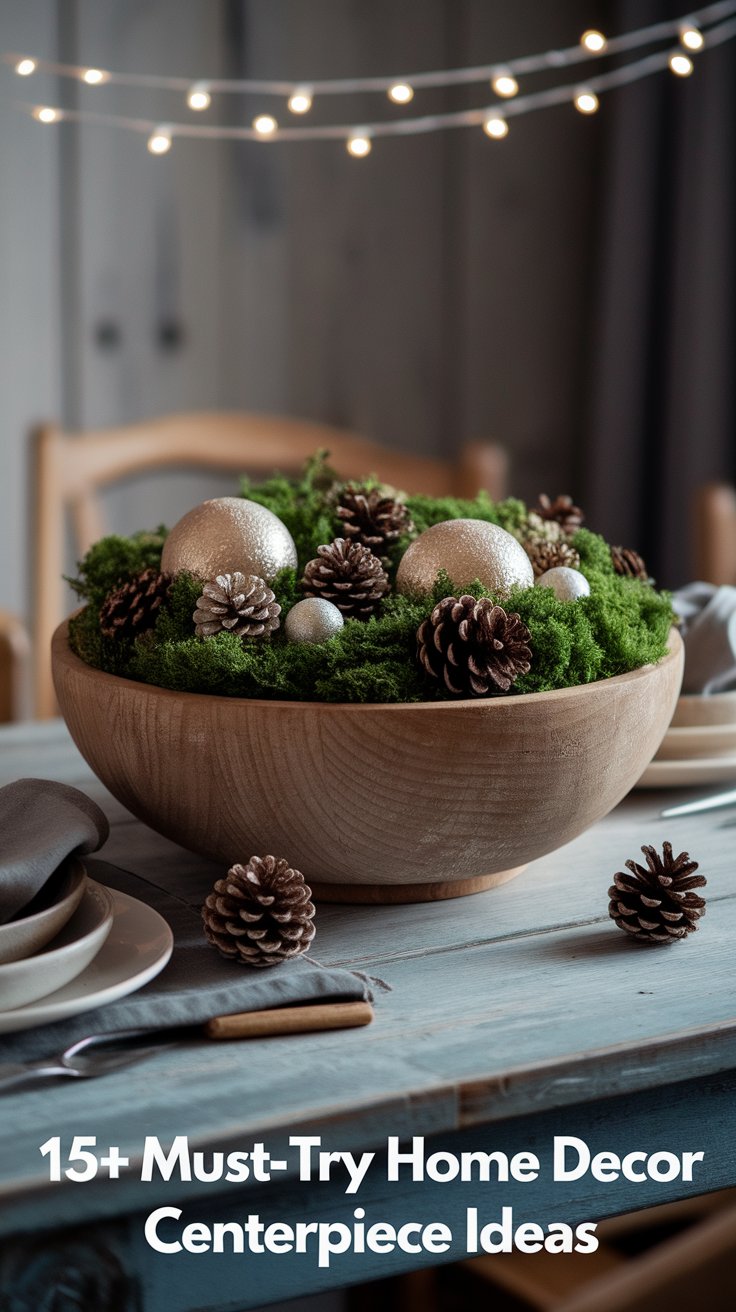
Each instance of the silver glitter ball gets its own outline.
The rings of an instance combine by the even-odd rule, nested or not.
[[[487,588],[500,597],[507,597],[514,586],[531,587],[534,581],[533,569],[528,556],[516,538],[499,526],[481,520],[457,519],[437,524],[424,531],[407,549],[398,567],[395,589],[401,593],[427,594],[433,587],[439,572],[445,570],[456,589],[463,589],[478,579]]]
[[[161,565],[162,572],[174,575],[186,571],[206,580],[225,574],[239,572],[245,575],[256,575],[270,583],[282,567],[297,567],[297,555],[294,542],[287,528],[271,510],[252,501],[237,497],[225,497],[204,501],[182,517],[167,536],[163,550]]]
[[[588,581],[582,573],[576,569],[564,566],[557,566],[548,570],[537,578],[535,586],[552,588],[558,598],[563,601],[574,601],[590,594],[590,586]]]
[[[322,643],[337,634],[344,626],[343,616],[337,606],[323,598],[307,598],[296,603],[288,613],[284,622],[284,630],[288,641],[302,643]]]

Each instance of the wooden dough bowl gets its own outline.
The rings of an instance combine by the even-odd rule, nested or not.
[[[318,897],[339,901],[415,901],[458,896],[505,882],[531,861],[564,845],[610,811],[635,783],[656,752],[670,722],[680,688],[683,659],[681,639],[673,630],[668,655],[660,662],[608,680],[547,693],[444,703],[365,705],[266,701],[174,692],[116,677],[88,667],[70,651],[65,623],[52,640],[54,681],[61,709],[75,743],[100,780],[121,803],[151,827],[189,849],[227,865],[259,853],[283,856],[302,871]]]

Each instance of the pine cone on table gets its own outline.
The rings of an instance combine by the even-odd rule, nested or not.
[[[631,549],[619,546],[610,546],[611,558],[615,572],[621,576],[639,579],[646,582],[650,581],[649,572],[643,559],[638,553]]]
[[[111,592],[104,601],[99,614],[100,631],[108,638],[134,638],[154,627],[161,608],[167,599],[172,580],[170,576],[149,568]]]
[[[508,690],[519,675],[529,671],[531,662],[530,633],[517,614],[510,614],[487,598],[476,599],[465,594],[459,598],[449,597],[442,600],[420,626],[417,635],[419,661],[427,674],[451,693],[462,696],[487,696]]]
[[[306,565],[301,585],[307,595],[324,598],[337,606],[345,618],[367,619],[374,614],[382,599],[389,590],[389,580],[380,560],[369,548],[348,539],[336,538],[331,544],[318,547],[318,556]]]
[[[577,551],[568,543],[564,541],[552,542],[547,541],[543,538],[534,538],[525,542],[525,548],[531,562],[535,578],[539,577],[549,569],[557,567],[565,567],[577,569],[580,564],[580,557]]]
[[[646,859],[646,868],[630,859],[624,863],[631,873],[618,872],[609,891],[609,914],[619,927],[641,941],[671,942],[697,930],[697,922],[705,913],[705,899],[691,890],[706,885],[705,876],[693,874],[698,868],[698,862],[691,861],[686,851],[673,858],[672,845],[664,841],[662,857],[652,846],[641,847]]]
[[[559,495],[552,500],[547,494],[541,493],[538,498],[538,502],[535,511],[543,519],[558,522],[565,533],[569,535],[574,534],[583,523],[585,518],[583,510],[572,502],[572,498],[568,495]]]
[[[205,584],[193,616],[197,636],[208,637],[223,631],[232,633],[241,638],[253,638],[269,634],[279,627],[280,604],[276,603],[274,593],[261,577],[253,575],[246,576],[237,571],[232,574],[221,575]]]
[[[342,529],[346,537],[367,547],[380,557],[403,534],[414,530],[408,509],[403,502],[379,489],[372,489],[348,484],[341,491],[335,512],[342,522]]]
[[[220,953],[245,965],[261,968],[271,966],[307,951],[315,936],[315,907],[311,900],[311,890],[298,870],[292,869],[287,861],[270,856],[252,856],[246,865],[234,864],[225,878],[217,881],[202,908],[205,937]]]

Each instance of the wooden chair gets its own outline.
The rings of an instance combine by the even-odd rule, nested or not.
[[[696,491],[694,511],[696,578],[716,584],[736,584],[736,489],[726,484],[715,483],[703,486]]]
[[[31,644],[27,630],[19,618],[8,612],[0,611],[0,724],[27,718],[30,714],[30,688]]]
[[[36,462],[36,559],[33,633],[35,648],[35,713],[40,718],[50,717],[56,709],[49,663],[50,637],[63,616],[62,566],[67,512],[71,515],[77,549],[82,554],[105,532],[98,493],[121,479],[166,467],[189,467],[266,475],[276,469],[294,473],[317,448],[328,448],[332,465],[345,478],[373,472],[389,484],[415,493],[473,495],[483,486],[496,499],[504,494],[506,466],[503,450],[489,443],[471,443],[461,446],[456,462],[398,452],[331,426],[297,419],[244,414],[194,413],[166,417],[126,427],[69,434],[50,424],[37,433]]]

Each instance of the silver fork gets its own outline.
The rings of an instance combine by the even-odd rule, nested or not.
[[[104,1044],[121,1044],[128,1040],[150,1037],[156,1030],[133,1029],[107,1034],[95,1034],[82,1038],[54,1056],[34,1061],[0,1064],[0,1093],[25,1083],[49,1078],[66,1077],[76,1079],[94,1078],[138,1063],[164,1048],[172,1046],[177,1041],[172,1039],[135,1048],[118,1047],[114,1050],[104,1051]]]

